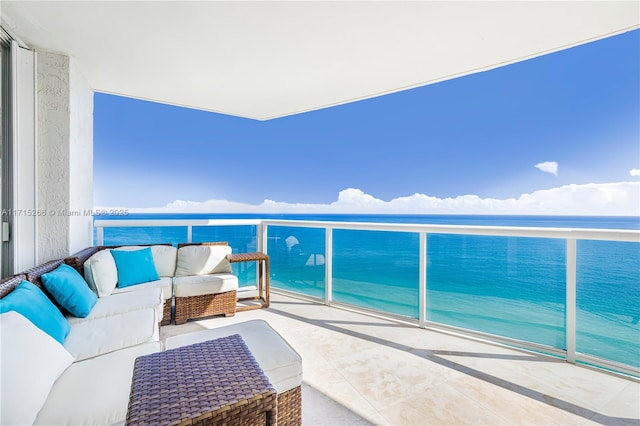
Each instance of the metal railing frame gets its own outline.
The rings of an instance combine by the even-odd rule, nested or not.
[[[420,254],[419,269],[419,314],[416,325],[422,328],[433,328],[473,337],[564,357],[568,363],[582,362],[640,378],[640,369],[635,367],[577,352],[576,347],[576,295],[577,241],[583,240],[611,241],[640,243],[640,230],[522,227],[410,224],[398,223],[338,222],[321,221],[254,219],[168,220],[142,220],[134,219],[114,220],[96,219],[93,224],[97,231],[97,244],[102,245],[104,241],[104,227],[169,227],[186,226],[188,242],[192,242],[193,226],[235,226],[239,225],[256,226],[257,246],[259,251],[267,253],[269,226],[316,228],[325,229],[325,290],[324,299],[316,299],[327,305],[348,307],[372,312],[380,316],[398,319],[396,315],[343,304],[333,301],[333,230],[385,231],[415,233],[419,235]],[[565,350],[529,342],[436,323],[427,320],[428,298],[427,260],[428,256],[427,237],[431,234],[443,234],[564,239],[566,243]]]

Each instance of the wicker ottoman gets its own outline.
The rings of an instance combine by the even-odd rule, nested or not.
[[[258,426],[275,424],[276,396],[274,389],[239,335],[220,338],[136,358],[126,421],[127,426],[191,424],[196,425]]]
[[[302,405],[301,391],[302,375],[302,360],[300,356],[265,320],[252,320],[214,329],[200,331],[167,338],[164,346],[168,350],[237,334],[241,336],[255,359],[268,378],[277,393],[277,425],[301,425]]]

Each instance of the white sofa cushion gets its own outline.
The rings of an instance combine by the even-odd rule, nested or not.
[[[174,291],[175,297],[188,297],[201,295],[222,293],[238,289],[238,279],[235,275],[229,274],[216,274],[214,275],[200,275],[176,277],[174,281]]]
[[[152,254],[157,271],[160,277],[173,277],[175,273],[177,260],[177,253],[178,249],[173,246],[155,245],[151,246]]]
[[[90,257],[84,264],[84,272],[85,278],[91,289],[98,294],[99,298],[111,295],[117,287],[118,277],[117,267],[110,250],[105,249],[99,251]],[[177,256],[178,249],[172,246],[155,245],[151,247],[154,264],[159,277],[173,277],[176,268]],[[147,246],[123,246],[113,250],[131,251],[141,249]],[[139,289],[137,284],[128,290],[135,290]],[[171,298],[171,293],[169,292],[165,299]],[[171,284],[169,280],[169,289]]]
[[[302,358],[265,320],[253,320],[213,329],[194,332],[167,338],[164,349],[172,349],[213,339],[239,334],[243,339],[247,346],[277,392],[281,393],[299,386],[302,382]]]
[[[146,287],[136,291],[131,291],[118,293],[114,292],[111,296],[99,298],[87,317],[85,318],[71,317],[67,317],[68,322],[72,324],[89,320],[111,316],[141,309],[152,308],[156,310],[159,317],[162,317],[163,308],[165,301],[162,288],[154,287]]]
[[[125,422],[135,360],[139,356],[160,352],[161,348],[160,342],[154,342],[128,348],[76,363],[70,366],[54,385],[48,398],[39,412],[34,424],[39,425],[108,425]]]
[[[160,277],[173,277],[176,269],[177,255],[178,250],[175,246],[157,245],[150,246],[155,267],[157,272]],[[122,246],[112,250],[121,250],[132,251],[139,250],[148,246]]]
[[[65,349],[78,361],[148,342],[159,341],[159,329],[158,325],[159,319],[155,309],[149,308],[81,322],[71,324],[71,330],[64,344]]]
[[[55,381],[73,363],[73,358],[60,343],[37,327],[22,315],[14,311],[10,311],[0,315],[0,425],[19,425],[32,424],[41,408],[45,402]]]
[[[85,279],[92,290],[97,293],[99,297],[105,297],[110,295],[116,287],[118,280],[117,269],[114,259],[109,250],[100,250],[85,261],[83,266]]]
[[[171,298],[173,293],[172,286],[173,279],[170,277],[161,277],[160,280],[150,282],[121,288],[114,288],[112,295],[121,294],[129,292],[135,292],[140,291],[145,289],[158,288],[162,289],[163,296],[162,296],[165,300]]]
[[[185,246],[178,249],[177,258],[177,263],[175,277],[195,275],[200,275],[222,273],[232,273],[231,265],[225,256],[231,254],[232,250],[230,246],[223,245],[203,246],[192,245],[194,246]]]

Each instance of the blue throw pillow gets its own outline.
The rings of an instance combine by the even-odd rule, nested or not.
[[[54,270],[41,276],[42,283],[47,290],[61,306],[74,316],[85,318],[89,313],[98,300],[96,294],[91,291],[83,277],[73,268],[65,264],[61,264]]]
[[[152,248],[148,247],[147,248],[133,251],[121,250],[110,250],[115,261],[117,270],[118,278],[117,287],[122,287],[159,280],[158,274],[154,264],[151,249]]]
[[[0,313],[4,313],[10,311],[16,311],[28,319],[36,326],[62,344],[63,344],[70,330],[70,326],[68,322],[62,314],[39,288],[32,283],[23,280],[14,290],[5,297],[0,300]]]

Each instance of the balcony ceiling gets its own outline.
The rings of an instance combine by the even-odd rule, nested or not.
[[[640,27],[640,1],[497,2],[415,2],[308,2],[126,1],[2,1],[0,6],[3,23],[29,47],[66,54],[74,58],[93,90],[263,120],[313,110],[419,86],[505,65]]]

